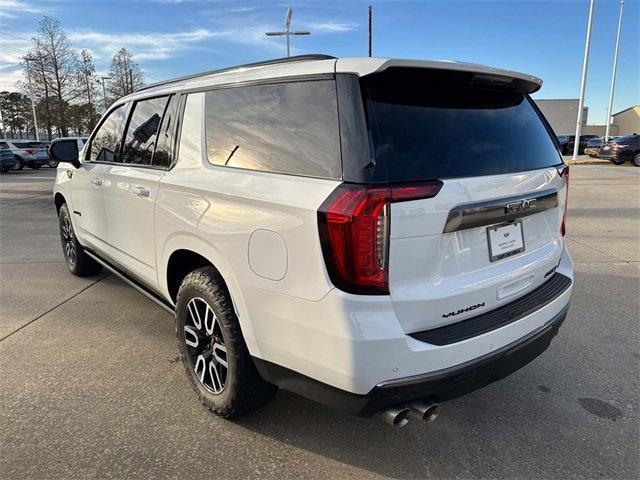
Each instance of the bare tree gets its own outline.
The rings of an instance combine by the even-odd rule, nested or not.
[[[99,81],[95,69],[91,52],[87,49],[83,49],[80,54],[80,60],[78,66],[78,82],[83,91],[82,109],[80,111],[86,116],[82,120],[82,124],[90,131],[100,118],[97,112],[98,87]]]
[[[110,79],[108,83],[108,88],[113,97],[118,98],[122,97],[131,93],[143,85],[143,73],[139,65],[134,61],[131,53],[125,48],[121,48],[114,56],[111,61],[111,65],[109,73]]]
[[[38,87],[41,98],[46,98],[46,108],[51,109],[50,113],[53,121],[62,135],[68,135],[68,123],[66,113],[67,105],[78,97],[80,92],[77,86],[78,56],[72,47],[58,20],[52,17],[47,16],[40,22],[36,36],[32,39],[33,47],[31,54],[39,60],[35,62],[27,62],[26,69],[41,67],[40,76],[33,76],[38,80],[34,86],[34,90]],[[51,97],[55,98],[55,102],[50,101]]]

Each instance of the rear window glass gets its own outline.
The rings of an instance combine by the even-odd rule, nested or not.
[[[368,97],[368,112],[376,163],[383,163],[389,181],[403,181],[502,174],[543,168],[558,165],[562,160],[549,133],[526,94],[484,83],[470,74],[457,72],[421,71],[396,69],[395,72],[366,77],[364,84]]]
[[[14,146],[18,148],[44,148],[44,146],[42,143],[34,142],[13,142]]]
[[[211,164],[278,173],[336,179],[341,178],[341,160],[340,156],[336,88],[334,80],[311,80],[213,90],[206,92],[206,132],[207,158]]]

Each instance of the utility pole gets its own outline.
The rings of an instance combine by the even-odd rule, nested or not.
[[[105,81],[110,79],[112,77],[106,76],[101,76],[102,84],[103,96],[104,108],[104,112],[102,113],[106,113],[107,107],[107,99],[106,94]]]
[[[37,118],[34,99],[34,94],[32,84],[30,68],[29,62],[38,60],[37,58],[31,57],[24,57],[24,59],[27,64],[27,72],[29,88],[32,111],[34,124],[35,136],[35,140],[39,143],[39,136]]]
[[[620,9],[618,26],[615,50],[613,62],[613,68],[611,84],[609,101],[608,106],[608,112],[606,126],[605,139],[606,143],[609,139],[611,120],[611,112],[614,94],[616,76],[620,37],[621,33],[621,29],[623,14],[624,0],[621,0],[620,5]]]
[[[586,80],[588,68],[589,54],[590,50],[591,34],[593,18],[594,4],[594,0],[590,0],[589,14],[584,54],[582,74],[580,90],[580,94],[577,120],[574,147],[572,159],[576,161],[579,150],[580,138],[581,131],[586,84]]]
[[[292,16],[292,8],[288,6],[287,13],[285,19],[285,31],[279,32],[265,32],[265,35],[270,36],[286,36],[286,41],[287,57],[290,57],[290,36],[306,35],[310,35],[310,31],[291,31],[290,27]]]
[[[368,56],[372,58],[372,7],[371,4],[368,8]]]

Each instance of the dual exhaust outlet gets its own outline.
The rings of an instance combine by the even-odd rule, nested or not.
[[[428,423],[432,422],[438,417],[440,409],[440,405],[429,401],[420,400],[411,402],[406,405],[397,405],[389,407],[381,412],[382,417],[385,422],[394,427],[399,428],[403,427],[408,424],[411,417],[415,418],[423,422]]]

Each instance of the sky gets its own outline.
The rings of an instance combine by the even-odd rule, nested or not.
[[[320,1],[170,0],[0,0],[0,90],[16,90],[15,82],[21,78],[20,59],[25,53],[43,15],[56,16],[67,33],[74,49],[91,49],[98,73],[106,73],[111,55],[123,46],[129,49],[143,69],[147,83],[212,69],[284,56],[286,52],[284,37],[266,37],[263,32],[283,29],[287,5],[294,9],[292,29],[312,31],[310,36],[292,38],[292,54],[323,53],[341,57],[367,56],[367,5],[373,5],[373,55],[383,57],[465,61],[525,72],[544,79],[543,87],[533,98],[578,98],[589,6],[588,0],[531,1],[527,0],[477,1],[392,1],[324,0]],[[585,105],[589,107],[588,124],[603,124],[606,118],[619,9],[618,0],[596,0]],[[640,0],[625,0],[623,25],[615,96],[612,111],[616,112],[640,102]]]

